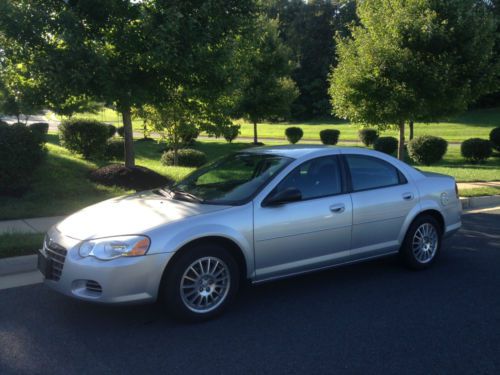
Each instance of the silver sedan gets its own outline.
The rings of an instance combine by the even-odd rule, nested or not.
[[[439,255],[442,239],[461,227],[461,208],[454,179],[448,176],[422,172],[390,156],[366,149],[313,146],[283,146],[254,148],[229,155],[197,170],[175,185],[108,200],[81,210],[56,225],[48,232],[39,256],[39,268],[45,276],[45,283],[61,293],[84,300],[105,303],[130,303],[163,300],[169,311],[178,317],[194,321],[208,319],[220,314],[230,303],[242,282],[257,283],[398,253],[410,268],[422,269],[431,265]]]

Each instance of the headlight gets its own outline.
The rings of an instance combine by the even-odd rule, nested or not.
[[[144,236],[135,235],[133,236],[121,236],[104,238],[85,241],[80,244],[79,251],[80,256],[85,257],[92,256],[101,260],[109,260],[121,257],[139,256],[147,254],[150,244],[149,238]]]

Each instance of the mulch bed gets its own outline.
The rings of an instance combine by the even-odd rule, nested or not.
[[[147,168],[140,166],[136,166],[132,168],[128,168],[120,164],[111,164],[93,171],[89,175],[89,179],[94,182],[107,186],[116,186],[128,189],[132,189],[137,191],[155,188],[173,183],[173,180],[157,173]]]

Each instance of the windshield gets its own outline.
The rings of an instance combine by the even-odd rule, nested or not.
[[[188,176],[170,189],[174,194],[174,198],[195,200],[199,202],[211,204],[241,204],[250,198],[264,186],[271,178],[293,160],[286,157],[275,155],[247,153],[242,152],[233,154],[218,160],[213,163],[201,168]]]

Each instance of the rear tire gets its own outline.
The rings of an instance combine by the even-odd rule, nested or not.
[[[427,215],[423,215],[416,218],[410,226],[408,230],[400,250],[400,254],[405,264],[409,267],[416,270],[424,269],[431,266],[439,255],[442,241],[442,232],[439,223],[434,217]]]
[[[212,319],[222,314],[234,298],[239,287],[239,271],[237,263],[231,254],[224,248],[215,244],[208,244],[186,249],[175,261],[172,267],[168,267],[163,278],[160,294],[169,312],[176,318],[184,321],[199,322]]]

